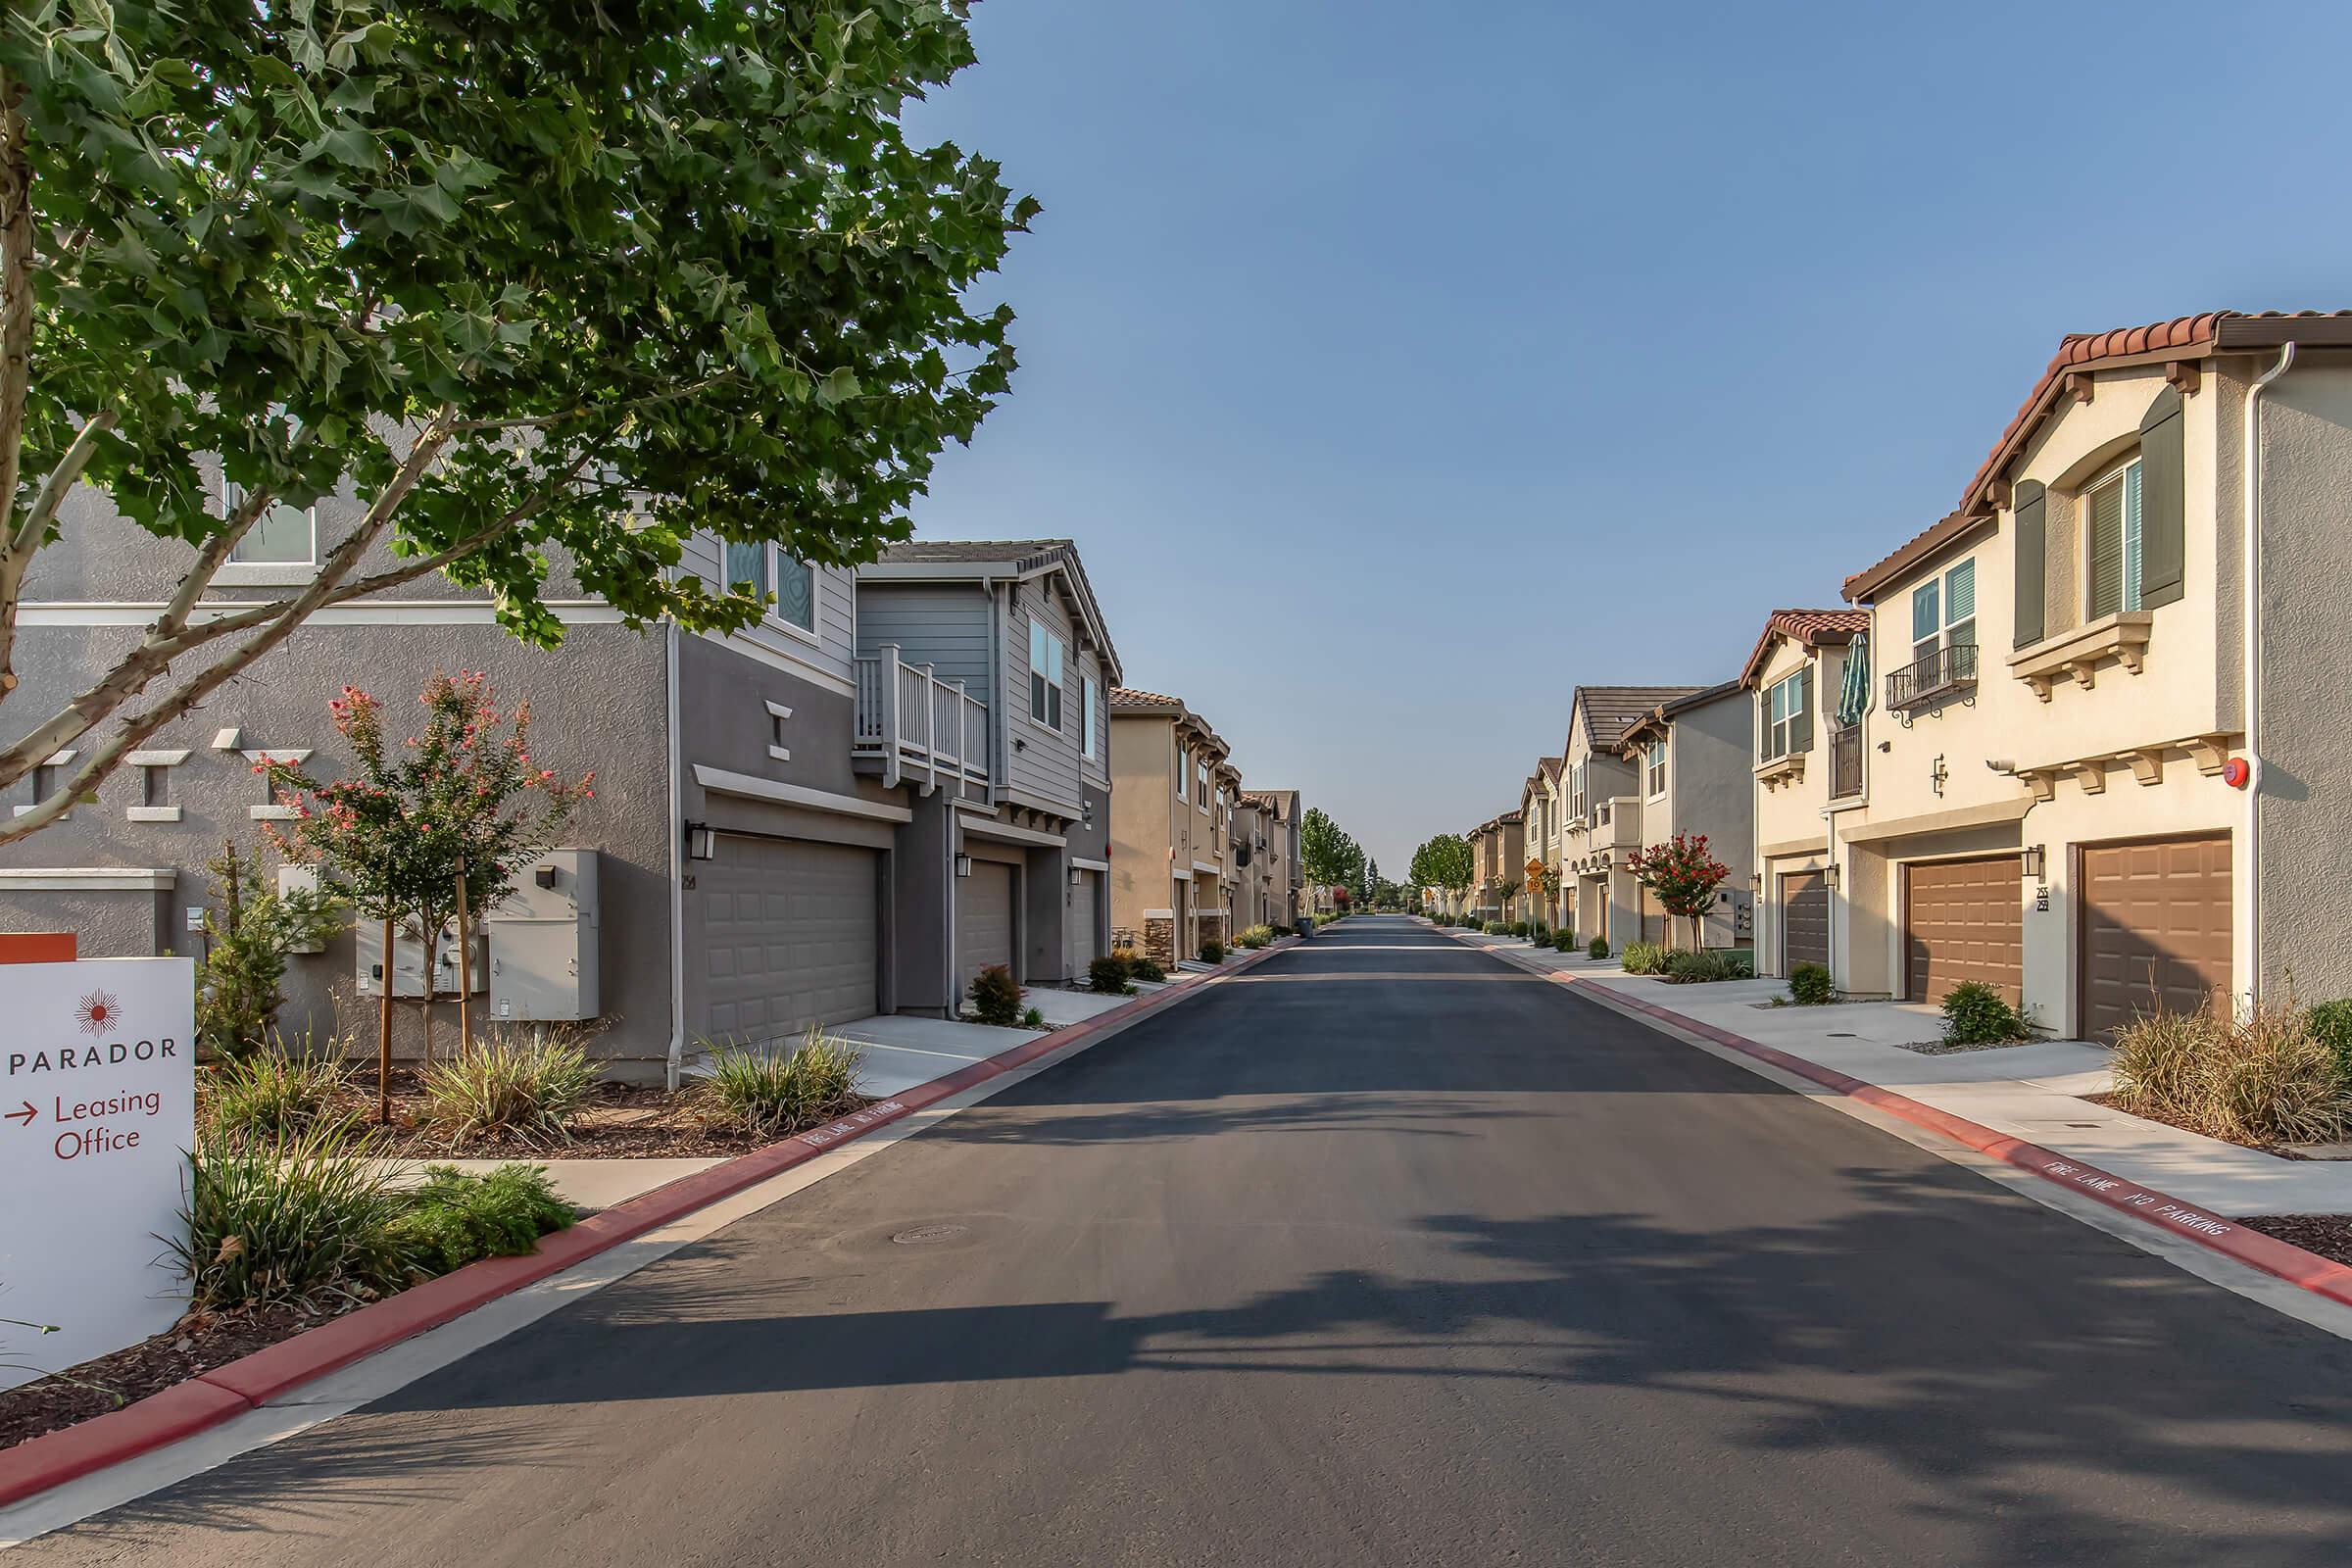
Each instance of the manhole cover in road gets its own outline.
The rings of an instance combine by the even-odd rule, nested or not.
[[[897,1232],[890,1238],[895,1244],[911,1246],[942,1243],[963,1235],[967,1227],[950,1223],[934,1223],[912,1227]]]

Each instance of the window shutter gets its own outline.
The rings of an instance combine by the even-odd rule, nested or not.
[[[1808,752],[1812,745],[1814,679],[1813,668],[1809,663],[1798,672],[1797,683],[1793,693],[1793,710],[1789,718],[1789,750],[1792,754]]]
[[[2179,600],[2182,595],[2184,514],[2184,437],[2181,397],[2178,389],[2168,386],[2154,399],[2141,421],[2141,500],[2140,607],[2149,608]]]
[[[2116,612],[2122,605],[2123,522],[2123,484],[2110,482],[2093,491],[2086,500],[2084,524],[2087,534],[2087,582],[2084,602],[2086,618],[2094,619]]]
[[[2046,488],[2036,480],[2018,484],[2015,494],[2015,549],[2016,578],[2014,608],[2015,628],[2014,645],[2020,649],[2041,640],[2045,634],[2046,547]]]

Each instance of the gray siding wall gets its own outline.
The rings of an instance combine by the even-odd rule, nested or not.
[[[906,662],[933,664],[938,679],[963,682],[968,695],[990,704],[995,685],[989,655],[990,605],[977,584],[896,583],[869,579],[860,581],[856,651],[861,656],[877,656],[884,645],[897,644]]]
[[[858,645],[858,586],[854,574],[846,568],[820,565],[815,570],[816,635],[813,641],[798,629],[772,620],[764,621],[727,639],[793,662],[809,664],[845,682],[853,678],[852,659]],[[696,533],[685,544],[679,570],[711,585],[724,585],[723,549],[715,534]]]
[[[1752,698],[1743,690],[1674,715],[1669,733],[1668,785],[1673,829],[1678,833],[1707,835],[1711,857],[1734,869],[1721,890],[1732,895],[1721,920],[1709,919],[1705,939],[1710,946],[1738,946],[1749,934],[1753,921],[1737,917],[1753,904],[1745,873],[1754,862],[1754,786],[1749,755],[1753,717]],[[1645,832],[1645,838],[1655,841],[1660,835]]]
[[[617,1063],[661,1063],[668,1044],[668,826],[664,661],[662,637],[609,625],[573,626],[557,653],[521,646],[492,625],[394,623],[304,627],[208,704],[147,743],[152,750],[189,750],[188,760],[169,770],[172,802],[183,810],[178,823],[129,822],[124,811],[140,802],[140,770],[124,768],[65,821],[0,851],[0,865],[19,868],[101,866],[176,869],[179,883],[171,893],[0,893],[0,931],[75,929],[85,956],[140,956],[171,947],[192,952],[183,911],[213,905],[202,863],[231,838],[243,852],[266,843],[250,808],[266,803],[266,786],[241,755],[212,748],[218,730],[239,728],[242,748],[313,750],[305,768],[320,779],[346,776],[354,765],[330,722],[326,704],[350,683],[383,698],[393,725],[436,670],[484,669],[505,706],[526,698],[534,709],[533,757],[565,776],[596,770],[596,794],[564,829],[563,844],[601,851],[600,968],[606,1027],[589,1040],[590,1053]],[[39,626],[23,631],[16,662],[24,686],[0,712],[0,738],[21,733],[132,644],[137,629]],[[336,1029],[336,997],[371,1045],[373,1011],[354,1008],[355,945],[347,934],[322,954],[291,959],[279,1026],[297,1037],[308,1028],[322,1042]],[[405,1054],[416,1046],[412,1012],[404,1008],[397,1045]],[[7,806],[28,803],[30,786],[20,783]],[[445,1004],[446,1041],[456,1011]]]
[[[1079,709],[1078,645],[1068,611],[1052,577],[1021,583],[1015,592],[1005,653],[1004,723],[1009,737],[1024,744],[1008,749],[1006,781],[1009,787],[1050,802],[1080,804],[1079,753],[1082,743]],[[1041,619],[1065,647],[1063,723],[1057,734],[1031,713],[1028,661],[1031,621]]]

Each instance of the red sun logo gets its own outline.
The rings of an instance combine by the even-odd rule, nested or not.
[[[120,1004],[114,996],[101,990],[92,992],[81,999],[76,1010],[77,1025],[82,1033],[93,1035],[103,1034],[117,1025],[120,1014]]]

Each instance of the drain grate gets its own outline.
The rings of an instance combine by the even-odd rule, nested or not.
[[[942,1243],[963,1235],[967,1227],[950,1223],[934,1223],[907,1228],[896,1233],[890,1238],[894,1244],[913,1246]]]
[[[1829,1032],[1826,1038],[1858,1038],[1857,1035],[1851,1032]]]

